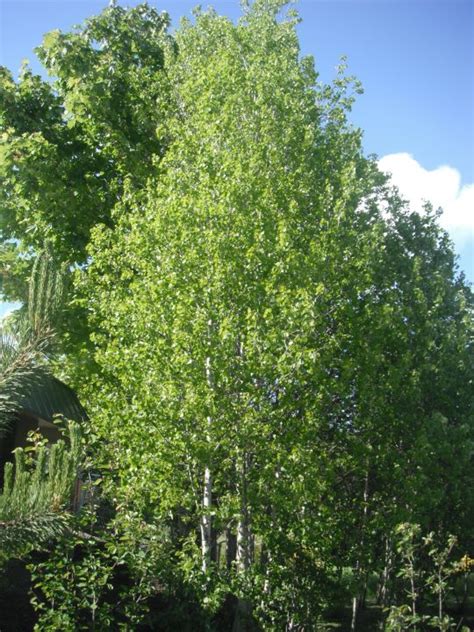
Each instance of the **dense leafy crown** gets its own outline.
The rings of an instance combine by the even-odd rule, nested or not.
[[[204,609],[213,610],[225,590],[239,595],[239,617],[251,609],[265,630],[311,629],[347,567],[353,570],[354,613],[368,574],[387,570],[396,523],[409,521],[470,542],[474,504],[462,496],[472,493],[472,297],[457,271],[452,247],[431,208],[414,214],[362,150],[361,132],[349,125],[349,110],[359,86],[342,64],[332,85],[320,84],[312,59],[300,57],[295,14],[284,15],[282,1],[260,0],[245,4],[239,23],[200,8],[169,36],[167,18],[144,5],[128,10],[113,6],[72,33],[47,35],[39,55],[56,80],[52,87],[25,70],[18,83],[3,73],[4,141],[1,166],[7,187],[1,197],[3,237],[21,239],[3,246],[13,272],[4,278],[4,292],[14,296],[29,259],[11,254],[19,249],[31,254],[45,238],[53,243],[57,258],[73,265],[73,296],[70,313],[66,362],[90,406],[98,461],[105,466],[104,490],[123,524],[163,525],[172,543],[174,570],[198,591]],[[216,552],[225,539],[227,564]]]

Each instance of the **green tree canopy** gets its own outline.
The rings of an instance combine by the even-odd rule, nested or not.
[[[26,232],[25,224],[33,219],[38,236],[52,241],[60,259],[76,263],[74,302],[88,318],[88,371],[74,353],[68,357],[93,410],[94,433],[102,440],[99,459],[110,471],[103,487],[121,512],[167,528],[174,548],[175,564],[201,596],[202,607],[212,610],[226,591],[239,597],[234,630],[242,629],[251,613],[268,631],[313,626],[342,588],[343,569],[352,568],[353,626],[369,572],[387,576],[396,523],[414,521],[428,530],[455,534],[466,547],[472,539],[472,461],[472,296],[457,271],[452,246],[429,206],[423,214],[413,213],[362,150],[361,134],[347,119],[359,86],[342,64],[332,85],[321,84],[311,58],[301,58],[294,14],[282,15],[283,1],[255,0],[236,24],[212,11],[197,10],[192,21],[184,20],[172,35],[166,35],[167,19],[143,5],[127,11],[113,6],[72,34],[50,33],[39,54],[57,80],[53,89],[27,72],[17,85],[7,76],[5,93],[13,104],[4,156],[7,178],[5,235],[37,249],[36,231]],[[19,102],[22,86],[28,97],[40,93],[45,130],[21,131],[26,109]],[[49,171],[64,160],[64,181],[56,185]]]
[[[470,408],[469,291],[457,276],[451,245],[429,208],[423,217],[410,211],[362,151],[360,134],[346,120],[357,85],[341,71],[331,87],[319,84],[311,59],[301,59],[293,18],[279,20],[280,3],[255,2],[237,25],[212,11],[196,12],[195,22],[184,21],[175,35],[176,46],[165,48],[164,71],[172,88],[169,115],[163,122],[169,148],[139,202],[132,194],[122,199],[124,210],[114,230],[94,229],[89,252],[92,261],[82,286],[90,311],[101,383],[96,420],[108,442],[106,450],[114,468],[113,494],[159,520],[181,519],[188,537],[177,545],[208,572],[212,558],[212,534],[232,533],[237,540],[234,590],[243,596],[241,618],[251,602],[265,623],[278,629],[290,621],[315,621],[327,596],[323,593],[334,568],[350,564],[361,573],[379,567],[386,530],[402,517],[423,514],[427,522],[468,525],[471,509],[459,505],[459,489],[447,488],[440,474],[433,497],[420,502],[420,483],[439,459],[438,432],[447,432],[443,447],[460,437],[472,442]],[[471,448],[449,451],[444,468],[455,462],[468,477]],[[201,551],[194,549],[199,527]]]

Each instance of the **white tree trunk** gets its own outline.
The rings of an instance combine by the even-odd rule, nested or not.
[[[237,459],[237,491],[239,495],[240,507],[236,538],[236,567],[238,573],[246,573],[251,566],[253,554],[252,537],[250,527],[250,518],[248,505],[247,486],[247,475],[249,467],[249,455],[244,451],[240,459]],[[252,628],[252,609],[251,604],[246,598],[239,598],[236,609],[232,630],[232,632],[246,632]],[[242,360],[244,356],[244,352],[242,340],[240,338],[237,342],[236,349],[237,356]]]
[[[250,527],[250,519],[248,507],[247,490],[247,479],[248,457],[244,454],[238,475],[240,480],[238,487],[238,491],[240,495],[240,513],[237,528],[236,556],[237,570],[240,573],[245,573],[250,567],[252,560],[252,537]],[[244,598],[239,598],[233,625],[232,632],[245,632],[251,628],[251,604]]]
[[[250,527],[250,518],[248,505],[247,482],[247,477],[249,466],[249,457],[247,453],[243,453],[240,464],[238,462],[238,491],[240,498],[240,509],[237,527],[237,547],[236,556],[237,568],[239,572],[246,572],[250,566],[252,559],[252,539]]]
[[[237,526],[237,550],[236,555],[237,567],[239,571],[244,572],[250,567],[250,538],[248,520],[248,516],[246,515],[244,507],[241,508],[241,514]]]
[[[369,466],[367,463],[367,466],[364,484],[363,501],[363,512],[361,530],[360,550],[362,552],[365,540],[365,533],[368,514],[369,484]],[[358,594],[353,597],[352,604],[351,632],[355,632],[356,628],[357,618],[361,600],[361,590],[359,585]],[[361,561],[357,560],[355,572],[358,577],[358,581],[359,583],[362,570],[361,567]]]
[[[203,496],[203,514],[201,518],[201,539],[202,561],[202,571],[207,572],[211,554],[211,519],[212,497],[212,475],[209,467],[205,467],[204,475]]]
[[[211,548],[212,544],[211,540],[212,520],[212,474],[209,465],[206,465],[204,471],[203,493],[202,504],[202,514],[200,526],[201,534],[202,569],[205,573],[208,569],[211,556]],[[205,367],[207,383],[210,390],[213,386],[211,366],[211,358],[208,356],[205,363]],[[209,443],[211,439],[212,419],[209,415],[207,419],[208,432],[206,437]],[[212,329],[212,321],[209,321],[209,328]]]

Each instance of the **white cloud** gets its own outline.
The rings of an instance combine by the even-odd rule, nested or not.
[[[474,238],[474,183],[461,186],[461,178],[459,173],[455,168],[445,165],[432,170],[427,170],[421,165],[408,153],[397,153],[382,157],[377,164],[381,170],[392,174],[392,181],[399,189],[402,196],[408,200],[413,208],[421,210],[423,201],[430,201],[435,208],[442,207],[443,213],[440,219],[440,223],[449,233],[456,245],[458,252],[465,249]]]

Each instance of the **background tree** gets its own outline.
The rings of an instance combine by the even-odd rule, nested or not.
[[[36,52],[50,78],[46,82],[24,65],[16,82],[7,68],[0,69],[0,176],[3,182],[0,197],[0,236],[2,244],[0,252],[0,291],[4,300],[27,301],[28,279],[35,256],[48,241],[57,260],[71,266],[87,264],[86,248],[92,227],[99,223],[112,228],[116,220],[114,209],[118,200],[127,194],[137,201],[148,176],[165,151],[167,140],[159,131],[159,124],[166,115],[167,82],[162,70],[164,44],[167,40],[168,16],[144,4],[130,10],[113,5],[68,34],[54,31],[46,35]],[[87,340],[86,316],[73,302],[73,293],[65,320],[69,325],[59,332],[70,353],[73,347],[78,353]],[[88,364],[85,360],[80,369],[85,371]]]

